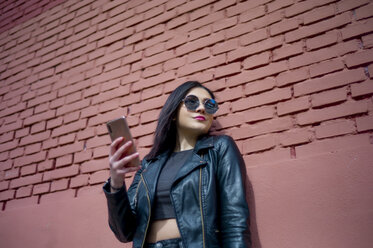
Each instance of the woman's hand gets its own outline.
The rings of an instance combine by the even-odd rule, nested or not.
[[[119,144],[125,139],[123,137],[119,137],[111,143],[110,148],[109,156],[110,168],[111,183],[111,187],[115,188],[119,188],[123,186],[123,182],[125,174],[130,172],[137,171],[140,167],[129,166],[131,160],[139,156],[139,152],[129,155],[126,154],[130,147],[133,145],[131,141],[128,141],[119,147],[118,148]]]

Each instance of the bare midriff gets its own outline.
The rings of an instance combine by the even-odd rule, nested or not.
[[[165,220],[160,220],[152,221],[149,228],[146,241],[148,243],[155,243],[161,240],[172,239],[181,237],[180,234],[177,224],[176,219],[163,219]]]

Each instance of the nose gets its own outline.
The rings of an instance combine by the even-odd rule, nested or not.
[[[199,113],[205,113],[205,109],[203,104],[201,102],[195,111]]]

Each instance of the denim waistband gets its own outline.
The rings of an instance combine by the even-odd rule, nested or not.
[[[149,243],[145,245],[145,248],[183,248],[182,242],[181,238],[176,238],[178,239],[174,239],[162,240],[155,243]]]

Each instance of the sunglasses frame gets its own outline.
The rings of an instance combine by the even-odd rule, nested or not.
[[[195,111],[200,105],[201,103],[200,99],[196,96],[192,94],[191,95],[187,95],[182,101],[187,109],[191,111]],[[219,108],[217,103],[216,100],[212,99],[213,98],[209,98],[204,100],[203,99],[202,105],[204,106],[205,112],[209,114],[213,114],[217,112]],[[194,97],[198,100],[198,104],[194,109],[187,106],[186,102],[184,101],[189,97]],[[213,108],[207,107],[206,102],[207,102],[211,100],[215,102],[215,107]]]

